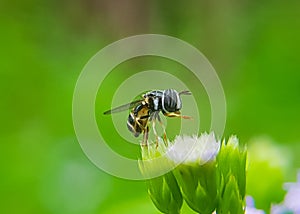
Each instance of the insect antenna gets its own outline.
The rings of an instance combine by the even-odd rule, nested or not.
[[[186,90],[179,92],[179,95],[191,95],[192,93],[190,91]]]

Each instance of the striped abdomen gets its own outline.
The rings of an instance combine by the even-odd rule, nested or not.
[[[137,137],[144,131],[147,126],[149,115],[149,109],[147,105],[139,104],[131,111],[128,117],[127,124],[128,129],[133,133],[135,137]]]

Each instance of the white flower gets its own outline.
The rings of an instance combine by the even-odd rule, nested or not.
[[[258,209],[255,208],[254,199],[250,196],[246,196],[246,205],[245,214],[264,214],[266,213],[262,210]]]
[[[182,163],[197,163],[201,165],[205,164],[206,162],[214,160],[219,151],[220,147],[220,141],[216,140],[214,133],[209,134],[205,133],[199,137],[195,136],[177,136],[174,141],[174,144],[169,147],[167,151],[167,156],[177,164]]]
[[[299,201],[300,195],[300,172],[298,172],[297,181],[296,183],[286,183],[284,186],[284,188],[288,191],[286,195],[285,196],[284,200],[281,204],[273,205],[272,204],[271,210],[271,214],[282,214],[287,212],[300,213],[300,205]]]
[[[282,214],[287,213],[290,211],[283,205],[274,205],[272,204],[270,213],[273,214]]]
[[[285,186],[288,191],[285,197],[284,201],[284,205],[290,210],[291,210],[296,213],[300,213],[300,205],[299,201],[300,195],[300,172],[298,172],[297,181],[297,183],[287,183]]]
[[[245,214],[264,214],[266,213],[262,210],[257,209],[253,207],[246,207]]]

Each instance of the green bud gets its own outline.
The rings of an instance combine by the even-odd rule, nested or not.
[[[209,134],[204,133],[199,137],[179,136],[174,140],[174,144],[170,150],[169,156],[175,163],[179,163],[178,167],[173,171],[175,176],[182,191],[185,200],[190,207],[198,213],[207,214],[211,214],[216,209],[217,203],[216,169],[216,162],[215,158],[219,151],[220,143],[216,141],[213,133]]]
[[[190,207],[194,210],[199,213],[207,214],[211,214],[215,210],[217,202],[216,176],[216,165],[214,161],[201,165],[196,164],[192,165],[182,164],[175,169],[174,172],[176,178],[182,190],[183,195],[185,200]]]
[[[164,213],[169,214],[179,214],[182,206],[183,201],[179,186],[178,185],[176,180],[172,172],[171,172],[159,177],[151,179],[148,182],[148,192],[154,204],[157,208],[159,210]]]
[[[225,199],[219,204],[218,213],[243,214],[241,213],[244,213],[244,205],[243,198],[242,200],[238,190],[237,181],[236,181],[234,176],[230,175],[229,178],[229,179],[224,188],[224,192],[222,196]]]
[[[164,143],[160,138],[158,147],[154,144],[142,147],[142,156],[143,160],[140,161],[139,164],[141,172],[145,175],[145,177],[152,178],[147,181],[148,188],[148,192],[152,201],[157,208],[159,210],[163,213],[170,214],[175,214],[179,213],[183,203],[183,200],[181,192],[176,180],[172,172],[165,173],[163,172],[169,171],[174,168],[174,163],[169,160],[166,156],[166,148]]]
[[[218,204],[217,213],[226,213],[237,214],[244,213],[245,201],[246,177],[246,163],[247,153],[245,148],[239,147],[238,141],[236,137],[231,137],[227,143],[223,141],[220,151],[217,157],[217,170],[218,198],[219,196]]]

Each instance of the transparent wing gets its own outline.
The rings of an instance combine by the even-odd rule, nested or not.
[[[128,103],[118,107],[112,109],[104,112],[103,114],[106,115],[119,112],[126,110],[127,110],[134,107],[137,104],[142,102],[143,100],[142,98],[141,100],[137,100],[130,103]]]

